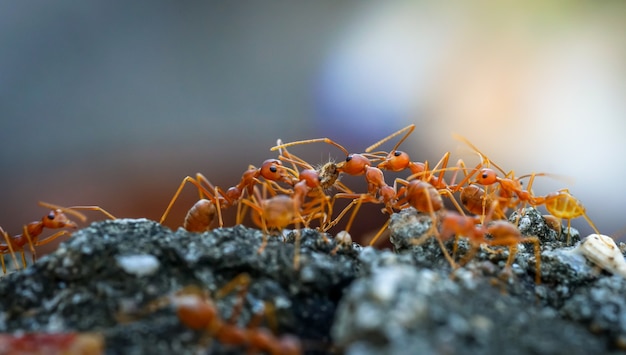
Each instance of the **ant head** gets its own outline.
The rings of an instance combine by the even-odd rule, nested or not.
[[[310,169],[305,169],[301,171],[300,170],[299,177],[302,182],[302,180],[306,181],[306,185],[310,188],[316,188],[320,186],[321,186],[321,178],[317,171]]]
[[[277,159],[269,159],[264,161],[260,169],[259,168],[260,176],[268,180],[275,181],[283,180],[287,178],[287,174],[286,170],[283,166],[281,161]]]
[[[411,161],[409,155],[405,152],[396,150],[390,152],[384,160],[384,161],[379,164],[377,168],[393,171],[402,171],[408,166]]]
[[[496,172],[492,169],[488,168],[484,168],[479,171],[479,173],[476,179],[476,183],[483,185],[490,185],[495,183],[498,181],[498,177]]]
[[[349,175],[361,175],[365,173],[366,167],[371,166],[370,160],[364,156],[360,154],[351,154],[346,157],[345,161],[337,165],[338,170],[345,173]]]
[[[206,327],[219,316],[213,303],[208,300],[203,299],[200,295],[194,294],[186,294],[173,297],[172,302],[176,308],[176,312],[181,322],[186,326],[192,329],[198,330]]]
[[[44,227],[53,229],[60,228],[77,228],[77,226],[74,222],[70,221],[68,217],[60,209],[56,209],[50,211],[47,215],[42,218],[42,222]]]

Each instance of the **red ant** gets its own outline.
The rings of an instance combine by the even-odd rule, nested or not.
[[[32,354],[90,354],[95,355],[104,353],[104,335],[99,333],[79,332],[55,333],[43,332],[29,333],[18,332],[10,334],[0,334],[0,347],[3,355]]]
[[[295,179],[293,185],[294,194],[311,198],[309,203],[302,201],[302,209],[307,210],[318,209],[322,211],[327,210],[327,216],[332,215],[332,209],[333,205],[330,201],[330,197],[326,195],[324,191],[333,186],[337,187],[340,191],[352,193],[349,188],[337,180],[339,175],[335,164],[331,162],[325,164],[318,170],[314,169],[311,165],[302,159],[288,152],[286,148],[282,147],[283,143],[281,139],[277,139],[277,145],[279,152],[279,159],[292,163],[293,167],[292,171],[296,173]],[[304,169],[299,171],[297,165]],[[324,221],[320,223],[323,225],[328,221]]]
[[[238,289],[237,296],[239,300],[232,312],[230,319],[226,320],[219,315],[218,309],[213,299],[204,291],[194,286],[189,286],[181,290],[174,295],[157,301],[150,305],[148,309],[160,308],[166,304],[171,304],[175,307],[177,316],[182,324],[193,330],[205,332],[205,336],[216,339],[223,345],[242,346],[246,347],[250,353],[259,352],[265,352],[271,354],[302,354],[301,344],[298,339],[292,336],[285,336],[277,337],[265,328],[258,327],[258,321],[253,320],[247,327],[241,327],[235,324],[243,306],[243,301],[251,280],[247,274],[240,274],[216,292],[214,299],[219,299]],[[259,319],[259,313],[254,318]]]
[[[307,226],[311,220],[318,218],[326,219],[327,215],[324,209],[324,204],[319,205],[304,205],[304,200],[309,189],[306,185],[306,180],[302,180],[294,186],[294,191],[292,195],[280,194],[276,194],[268,182],[263,182],[263,194],[261,194],[256,186],[253,189],[253,194],[247,198],[240,201],[253,209],[252,218],[255,224],[263,229],[263,241],[261,246],[257,252],[261,253],[267,245],[267,235],[271,229],[280,231],[289,225],[294,224],[298,227],[301,223]],[[299,255],[300,235],[299,230],[296,234],[294,249],[294,268],[299,268]],[[267,198],[266,196],[268,190],[274,196]]]
[[[184,228],[190,231],[202,232],[210,229],[210,224],[217,212],[219,226],[223,228],[223,221],[221,211],[222,208],[227,208],[237,203],[241,198],[244,192],[247,191],[248,195],[252,194],[252,187],[256,184],[260,182],[259,177],[263,177],[266,180],[275,182],[279,181],[291,184],[292,181],[287,173],[288,169],[283,166],[281,161],[276,159],[268,159],[263,162],[261,168],[256,168],[252,165],[243,173],[240,181],[237,185],[230,187],[227,191],[223,191],[220,187],[215,186],[205,177],[201,173],[197,173],[195,178],[187,176],[183,179],[174,195],[160,219],[161,224],[165,221],[173,205],[178,198],[182,190],[186,183],[191,183],[197,188],[201,199],[190,209],[185,219]],[[207,200],[209,203],[201,200]]]
[[[533,206],[537,206],[543,204],[545,200],[532,194],[532,185],[536,176],[553,176],[553,174],[539,173],[526,174],[515,179],[513,170],[505,174],[504,170],[488,159],[481,151],[465,138],[459,135],[455,135],[455,138],[465,143],[481,157],[481,161],[452,191],[457,191],[463,188],[463,185],[469,181],[474,174],[478,173],[475,180],[470,183],[479,184],[487,188],[492,185],[499,184],[498,208],[503,205],[505,209],[517,207],[521,203],[523,203],[522,209],[527,204]],[[487,197],[489,192],[485,190],[482,206],[483,206],[483,216],[486,206],[489,202]],[[529,176],[528,188],[524,188],[521,181]],[[488,166],[492,165],[504,175],[504,177],[499,177],[497,172]],[[489,167],[482,167],[485,165]]]
[[[11,236],[0,227],[0,232],[5,240],[6,244],[0,246],[0,253],[5,254],[10,253],[13,259],[16,269],[19,268],[17,261],[14,254],[16,250],[20,252],[23,266],[26,268],[27,264],[25,259],[24,246],[28,244],[32,257],[33,264],[36,260],[36,252],[34,247],[44,245],[51,242],[57,238],[64,235],[72,234],[66,230],[62,230],[55,233],[40,241],[39,237],[43,232],[44,228],[53,229],[69,228],[76,229],[77,227],[76,223],[70,221],[66,214],[70,214],[84,222],[87,220],[86,216],[76,210],[80,209],[87,210],[96,210],[101,212],[111,219],[115,219],[115,217],[103,209],[97,206],[75,206],[66,208],[43,202],[38,202],[40,206],[51,209],[52,210],[39,221],[32,222],[22,227],[22,234]],[[0,257],[3,273],[6,273],[6,268],[3,257]]]
[[[451,190],[451,185],[447,184],[444,178],[445,172],[451,170],[455,171],[452,181],[455,181],[457,172],[464,166],[463,161],[459,160],[456,167],[447,167],[449,159],[450,153],[447,151],[431,171],[427,160],[423,163],[419,162],[413,162],[407,153],[396,149],[408,138],[415,128],[415,124],[411,124],[395,133],[375,143],[366,149],[366,152],[370,152],[400,133],[406,131],[405,135],[399,140],[389,153],[388,152],[382,162],[378,164],[378,168],[391,171],[397,172],[409,169],[412,175],[406,180],[413,180],[421,175],[423,181],[428,183],[440,193],[448,196],[459,211],[463,213],[461,208],[456,201]],[[441,173],[438,175],[433,174],[437,171]]]
[[[445,181],[442,174],[438,176],[431,174],[424,174],[429,171],[428,161],[423,163],[411,161],[410,156],[405,152],[396,150],[408,137],[415,129],[415,125],[412,124],[386,137],[366,148],[365,152],[369,153],[390,139],[405,131],[407,131],[403,137],[398,141],[391,151],[386,154],[381,163],[378,164],[378,168],[395,172],[399,172],[408,169],[410,170],[412,175],[428,175],[427,181],[438,190],[447,188],[448,186]],[[437,164],[433,170],[438,169],[441,165],[441,171],[445,171],[448,163],[450,153],[447,151]]]
[[[387,209],[391,214],[391,201],[395,193],[392,188],[385,183],[382,171],[372,165],[370,158],[375,159],[380,159],[381,153],[350,154],[343,146],[328,138],[319,138],[280,144],[271,148],[271,150],[283,149],[290,146],[320,142],[328,143],[338,148],[346,154],[346,160],[336,165],[336,172],[343,173],[354,176],[364,175],[368,186],[368,191],[369,197],[361,194],[356,194],[346,188],[341,190],[346,191],[333,196],[333,201],[337,198],[352,198],[353,202],[345,208],[339,216],[342,217],[351,208],[356,205],[360,206],[363,201],[372,202],[378,201],[379,192],[383,201],[388,206]],[[326,225],[323,229],[327,230],[338,222],[338,218]],[[390,135],[389,138],[394,137],[406,130],[406,127]],[[357,206],[350,221],[352,220],[358,208]]]
[[[587,215],[584,207],[581,202],[571,195],[568,189],[563,189],[545,196],[535,196],[530,192],[535,176],[541,176],[554,175],[543,173],[534,173],[518,177],[517,180],[513,178],[513,171],[505,174],[505,178],[500,178],[494,170],[489,168],[484,168],[480,170],[475,182],[482,185],[487,186],[498,183],[501,191],[499,199],[502,201],[508,201],[507,207],[513,207],[521,202],[530,204],[532,206],[545,205],[549,213],[558,218],[568,219],[568,225],[567,244],[570,244],[570,239],[569,228],[571,224],[571,219],[583,216],[598,235],[600,233],[597,228]],[[462,137],[458,137],[471,147],[482,157],[485,157],[479,150],[468,141]],[[522,188],[521,180],[526,177],[530,177],[527,190]],[[468,180],[478,169],[482,163],[475,168],[473,172],[466,176],[464,181]],[[512,201],[513,195],[517,197],[517,201]],[[499,170],[503,172],[503,170],[495,165]],[[487,200],[483,199],[483,206]]]
[[[447,211],[441,215],[440,236],[442,240],[450,239],[453,235],[456,238],[461,235],[468,238],[471,248],[464,258],[463,264],[470,260],[478,250],[482,244],[486,244],[490,246],[507,246],[509,250],[509,254],[504,271],[508,272],[512,265],[519,243],[532,243],[534,246],[534,250],[536,261],[536,271],[535,280],[536,284],[541,284],[540,266],[541,256],[539,239],[535,236],[530,236],[524,237],[515,225],[505,220],[499,220],[488,223],[495,208],[498,203],[496,200],[492,205],[485,221],[481,224],[480,219],[474,216],[464,216],[452,211]],[[453,255],[455,255],[457,246],[455,241]],[[491,239],[487,239],[486,235],[490,235]]]

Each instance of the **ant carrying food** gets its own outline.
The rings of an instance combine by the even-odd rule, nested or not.
[[[339,215],[335,220],[324,226],[323,230],[328,230],[337,223],[339,219],[345,215],[350,208],[355,207],[354,211],[347,228],[350,226],[356,212],[359,208],[362,202],[382,202],[386,205],[386,209],[389,213],[393,212],[391,207],[395,193],[384,181],[384,177],[382,172],[379,168],[373,167],[371,159],[380,160],[385,153],[380,152],[376,153],[350,154],[348,150],[338,143],[328,138],[319,138],[279,144],[271,148],[271,150],[277,150],[292,146],[304,144],[323,142],[334,146],[341,150],[346,156],[345,160],[336,165],[336,172],[356,176],[364,175],[368,188],[367,195],[355,193],[346,188],[341,188],[342,192],[335,194],[332,199],[333,203],[338,198],[349,198],[354,200]],[[392,138],[407,130],[407,128],[403,128],[387,137],[386,139]]]

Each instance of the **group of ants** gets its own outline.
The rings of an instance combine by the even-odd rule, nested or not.
[[[213,184],[200,173],[183,179],[160,219],[160,223],[164,222],[184,187],[189,183],[197,188],[200,198],[191,208],[184,219],[183,228],[191,232],[202,232],[212,229],[213,225],[224,227],[222,211],[237,206],[236,223],[241,223],[250,210],[253,222],[263,231],[263,241],[258,251],[262,253],[267,244],[268,236],[294,225],[295,238],[294,269],[299,267],[300,228],[316,228],[324,234],[350,213],[344,229],[335,236],[337,246],[332,253],[342,246],[350,247],[352,243],[349,230],[363,203],[382,205],[382,212],[390,215],[408,208],[429,215],[432,221],[429,231],[414,241],[419,245],[434,236],[444,255],[454,270],[460,265],[455,261],[458,239],[463,236],[471,247],[461,261],[461,265],[470,260],[481,247],[501,246],[510,248],[505,270],[510,269],[519,243],[533,243],[536,262],[535,283],[540,284],[540,242],[537,236],[523,236],[515,223],[506,219],[508,210],[519,210],[517,223],[526,206],[536,207],[544,206],[548,213],[544,217],[548,225],[560,234],[567,234],[566,243],[570,244],[570,224],[572,219],[584,217],[596,233],[601,234],[586,213],[584,206],[566,188],[540,197],[532,192],[534,177],[550,175],[546,173],[533,173],[516,177],[513,171],[506,172],[464,137],[453,135],[479,156],[479,163],[472,169],[460,158],[454,166],[448,166],[450,152],[446,153],[432,168],[428,162],[414,162],[407,153],[398,149],[416,128],[412,124],[393,133],[366,148],[363,153],[351,153],[338,143],[328,138],[311,139],[284,143],[279,139],[271,151],[277,151],[279,157],[265,160],[260,167],[249,166],[237,184],[225,190]],[[222,320],[212,299],[199,290],[187,290],[168,300],[175,305],[180,321],[191,329],[205,330],[206,334],[224,344],[244,345],[248,348],[273,354],[297,354],[302,352],[296,338],[276,336],[262,327],[255,326],[240,327],[235,325],[238,311],[234,311],[230,320]],[[79,210],[98,210],[111,219],[116,218],[99,206],[84,206],[62,207],[40,201],[41,206],[52,210],[40,220],[24,226],[21,235],[11,236],[0,228],[5,244],[0,244],[0,254],[10,254],[17,268],[16,252],[21,253],[22,265],[26,267],[24,251],[27,244],[35,262],[35,246],[46,244],[60,236],[71,234],[66,230],[61,230],[42,240],[37,239],[44,229],[78,228],[76,224],[68,219],[67,213],[85,222],[86,218]],[[338,163],[331,161],[316,168],[305,160],[289,152],[286,148],[311,143],[327,143],[341,150],[346,158]],[[355,192],[339,180],[341,174],[365,177],[367,192]],[[247,289],[248,277],[239,277],[220,290]],[[408,178],[396,178],[391,186],[385,180],[384,171],[409,173]],[[333,208],[337,199],[352,200],[333,218]],[[380,146],[397,137],[401,137],[390,151],[377,151]],[[389,219],[368,244],[374,245],[389,225]],[[443,243],[455,237],[452,256]],[[445,209],[443,196],[450,200],[455,209]],[[567,233],[561,233],[561,220],[567,220]],[[0,258],[5,273],[4,258]],[[460,204],[456,201],[455,194],[459,196]]]

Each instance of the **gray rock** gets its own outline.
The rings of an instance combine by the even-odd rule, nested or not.
[[[408,209],[391,217],[390,229],[395,251],[381,250],[347,243],[339,244],[330,236],[306,229],[300,231],[300,268],[294,268],[294,243],[298,232],[286,231],[277,236],[270,236],[265,250],[259,253],[263,237],[260,231],[239,226],[202,233],[174,232],[148,220],[120,220],[99,222],[77,232],[53,253],[42,258],[29,268],[8,275],[0,281],[0,331],[58,332],[63,331],[95,332],[104,335],[108,354],[201,353],[235,354],[247,352],[245,346],[223,345],[203,332],[185,328],[166,298],[186,286],[194,285],[213,294],[240,274],[247,273],[252,280],[243,299],[235,292],[215,300],[222,319],[229,319],[239,303],[243,307],[235,320],[242,328],[259,316],[267,303],[274,305],[277,334],[292,334],[301,339],[306,353],[388,354],[439,353],[462,354],[524,354],[528,353],[563,354],[611,353],[626,347],[626,280],[599,270],[548,230],[537,212],[529,209],[520,220],[523,233],[537,235],[541,240],[541,286],[534,283],[536,259],[531,245],[520,244],[510,271],[503,271],[509,252],[507,248],[480,249],[472,258],[461,263],[470,246],[461,236],[454,261],[463,265],[454,270],[444,258],[441,247],[433,236],[422,237],[432,224],[429,217]],[[444,246],[451,255],[454,241],[449,240]],[[260,326],[271,327],[266,319]]]

